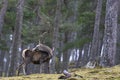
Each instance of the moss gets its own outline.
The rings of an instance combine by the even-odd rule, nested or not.
[[[71,72],[72,76],[73,77],[71,77],[66,80],[120,80],[120,66],[118,66],[120,65],[109,68],[99,68],[91,69],[79,68],[75,69],[77,68],[71,69],[68,71]],[[63,74],[30,74],[32,75],[22,76],[8,77],[1,77],[0,80],[58,80],[58,78]]]

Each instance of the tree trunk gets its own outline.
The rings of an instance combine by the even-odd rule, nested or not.
[[[0,14],[0,41],[3,40],[4,40],[2,32],[2,30],[4,22],[4,17],[6,13],[8,4],[8,0],[3,0],[2,9],[1,7]],[[4,54],[5,51],[0,50],[0,62],[1,60],[0,67],[0,76],[2,76],[3,68],[3,64],[4,62],[3,61],[5,53]],[[0,42],[0,44],[1,44],[1,43]]]
[[[93,63],[91,62],[96,62],[99,57],[99,31],[100,19],[102,6],[102,0],[98,0],[97,4],[96,13],[95,21],[94,28],[93,38],[92,43],[90,54],[90,62]]]
[[[115,61],[116,49],[117,35],[117,25],[118,11],[118,0],[107,0],[106,6],[106,10],[105,23],[105,28],[103,42],[103,49],[102,62],[102,66],[114,66],[115,65]]]
[[[65,51],[63,54],[63,59],[62,70],[68,70],[68,51]]]
[[[54,21],[54,25],[53,36],[53,43],[54,51],[53,52],[54,56],[53,56],[51,65],[52,73],[55,73],[55,63],[56,59],[54,58],[56,58],[56,54],[59,54],[58,47],[59,49],[59,38],[58,40],[59,36],[59,29],[60,21],[61,11],[60,13],[61,9],[61,4],[62,4],[61,0],[57,0],[56,12]]]
[[[8,2],[8,0],[3,0],[3,4],[1,9],[0,12],[0,38],[1,36],[2,30],[4,22],[4,17],[7,10]]]
[[[37,0],[37,4],[34,10],[35,10],[35,14],[36,14],[35,20],[34,20],[34,23],[36,26],[40,26],[41,25],[41,7],[43,7],[45,2],[44,0]],[[45,66],[47,66],[48,64],[43,64],[38,66],[38,65],[34,65],[35,66],[34,69],[35,71],[34,71],[35,73],[45,73],[47,71],[45,70]],[[43,43],[43,39],[40,38],[39,40]],[[41,33],[41,32],[40,32]],[[41,34],[40,34],[41,35]]]
[[[5,71],[4,69],[5,73],[5,76],[8,76],[9,72],[10,60],[11,54],[11,50],[12,40],[7,40],[6,43],[9,48],[9,49],[6,54],[5,57],[7,61],[7,62],[3,64],[7,64],[5,66]],[[9,36],[11,35],[10,33]]]
[[[82,56],[82,49],[79,49],[79,55],[78,59],[76,63],[76,68],[77,68],[81,67],[80,62],[81,64]]]
[[[56,63],[55,69],[56,67],[56,72],[59,73],[61,73],[61,64],[62,66],[61,61],[61,52],[62,54],[61,50],[57,56],[56,61],[55,65]]]
[[[69,49],[64,52],[63,53],[63,64],[62,67],[63,65],[62,69],[64,70],[68,70],[69,59],[71,54],[71,51],[74,49]],[[74,32],[70,32],[68,31],[64,33],[64,35],[65,33],[64,44],[72,42],[75,38],[76,34]],[[74,55],[75,55],[75,54],[74,53]],[[76,61],[76,60],[75,59],[75,61]]]
[[[16,62],[15,61],[17,60],[17,56],[20,42],[21,38],[21,32],[22,26],[23,22],[22,24],[23,18],[23,12],[24,0],[18,0],[17,7],[16,21],[14,35],[13,36],[13,40],[12,49],[11,62],[9,72],[9,76],[13,76],[15,74],[15,70],[16,64],[15,65]]]
[[[2,76],[3,72],[4,68],[3,70],[4,66],[4,61],[5,51],[1,51],[0,60],[1,61],[0,64],[0,76]]]
[[[82,64],[81,62],[82,66],[81,64],[82,67],[86,65],[89,60],[88,55],[89,48],[89,44],[88,43],[83,46],[84,54],[82,58]]]
[[[117,48],[115,58],[115,65],[116,65],[120,64],[120,24],[118,24],[117,33]]]

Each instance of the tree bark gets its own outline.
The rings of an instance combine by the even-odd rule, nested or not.
[[[117,48],[115,58],[115,65],[116,65],[120,64],[120,24],[118,24],[117,33]]]
[[[90,54],[90,61],[92,62],[96,62],[99,57],[99,31],[100,19],[102,7],[102,0],[98,0],[97,4],[96,13],[95,19],[94,30],[92,44]]]
[[[3,72],[4,68],[3,70],[4,66],[4,61],[5,51],[1,51],[0,60],[1,61],[0,64],[0,76],[2,76]]]
[[[4,22],[4,17],[7,10],[8,2],[8,0],[3,0],[3,4],[1,9],[0,12],[0,38],[1,36],[2,30]]]
[[[15,70],[16,64],[15,65],[16,62],[15,61],[17,60],[17,56],[20,42],[22,41],[20,41],[21,39],[21,32],[22,26],[23,22],[22,24],[23,20],[23,12],[24,0],[18,0],[17,6],[17,10],[16,17],[15,29],[13,37],[12,51],[11,60],[11,62],[9,72],[9,76],[13,76],[15,74]]]
[[[53,36],[53,45],[54,49],[53,53],[54,55],[52,59],[51,67],[52,69],[52,73],[55,73],[55,63],[56,59],[54,58],[56,58],[56,54],[59,54],[58,47],[59,49],[59,38],[58,40],[59,36],[59,27],[60,23],[61,9],[61,4],[62,4],[61,0],[57,0],[56,12],[54,21],[54,25]]]
[[[103,42],[103,49],[102,62],[102,66],[114,66],[115,65],[115,61],[116,49],[117,35],[117,25],[118,11],[118,0],[107,0],[106,6],[106,10],[105,23],[105,28]]]
[[[79,49],[79,55],[78,59],[76,63],[76,68],[77,68],[81,67],[80,62],[81,64],[82,56],[82,49]]]
[[[89,47],[89,43],[88,43],[83,46],[84,54],[82,58],[81,65],[82,67],[86,65],[89,60],[88,55]]]
[[[3,25],[4,23],[4,19],[7,9],[8,4],[8,0],[3,0],[2,5],[2,7],[0,11],[0,41],[3,40],[4,40],[2,32]],[[0,62],[1,60],[0,67],[0,76],[2,76],[3,69],[3,65],[4,61],[3,61],[5,53],[4,54],[5,51],[0,50]]]

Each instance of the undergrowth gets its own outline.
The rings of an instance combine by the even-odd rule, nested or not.
[[[68,71],[72,74],[72,75],[73,76],[67,79],[68,80],[120,80],[120,66],[113,66],[115,67],[107,68],[102,68],[88,69],[82,68],[72,69]],[[22,76],[7,77],[0,77],[0,80],[59,80],[61,79],[57,79],[63,74],[30,74],[32,75]]]

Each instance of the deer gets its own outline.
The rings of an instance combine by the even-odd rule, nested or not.
[[[53,54],[53,50],[49,47],[43,44],[39,43],[36,47],[31,50],[29,49],[24,49],[22,52],[22,54],[23,62],[18,66],[17,71],[17,76],[19,76],[20,71],[21,67],[23,67],[23,71],[24,75],[27,75],[27,65],[31,63],[35,64],[39,64],[40,65],[46,62],[47,63],[49,64],[51,57],[52,59]],[[48,74],[49,72],[49,65],[48,67]]]

